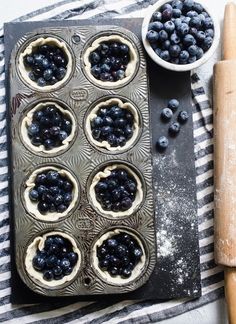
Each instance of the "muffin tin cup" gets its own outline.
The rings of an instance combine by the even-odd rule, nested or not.
[[[50,100],[41,101],[32,106],[23,118],[21,123],[20,132],[20,136],[23,142],[27,147],[30,150],[36,154],[43,155],[43,156],[48,155],[55,155],[68,148],[73,142],[77,134],[76,129],[76,120],[74,116],[70,111],[68,107],[65,107],[65,103]],[[72,129],[70,135],[66,139],[62,141],[62,145],[58,146],[48,150],[43,146],[45,145],[36,146],[32,144],[27,132],[27,128],[32,122],[34,112],[35,112],[49,105],[54,105],[61,113],[72,121]]]
[[[56,289],[63,284],[63,288],[72,281],[74,280],[80,269],[81,264],[82,260],[82,256],[80,251],[74,238],[67,234],[57,231],[53,231],[41,235],[34,238],[34,240],[27,246],[25,254],[25,261],[24,263],[25,269],[30,279],[34,281],[37,285],[47,287],[50,289]],[[38,249],[40,252],[44,247],[45,240],[49,236],[54,236],[58,235],[68,240],[72,244],[72,248],[73,252],[77,253],[78,257],[78,260],[73,269],[71,274],[63,277],[62,279],[58,280],[46,281],[43,277],[42,272],[38,271],[33,268],[32,261]]]
[[[10,74],[11,129],[12,141],[12,161],[14,196],[13,208],[14,212],[16,264],[18,273],[25,284],[36,293],[47,296],[84,296],[108,294],[122,294],[131,292],[144,285],[150,277],[156,263],[155,220],[153,201],[151,141],[148,99],[149,94],[146,70],[146,63],[142,46],[138,38],[131,31],[115,26],[88,26],[79,27],[73,25],[69,28],[59,27],[55,29],[41,28],[23,36],[17,43],[12,52]],[[78,244],[81,255],[81,265],[77,275],[69,281],[54,288],[40,283],[30,276],[25,267],[26,248],[38,237],[51,232],[60,232],[73,237]],[[34,89],[23,80],[17,71],[18,56],[29,43],[36,39],[35,35],[51,37],[64,41],[71,53],[74,68],[70,78],[57,89],[44,93],[39,89]],[[143,245],[146,258],[144,267],[139,276],[123,285],[115,284],[102,279],[97,269],[93,267],[91,259],[91,249],[98,239],[105,233],[120,228],[134,233]],[[29,111],[39,103],[48,101],[57,103],[72,113],[76,122],[76,132],[68,147],[54,154],[36,153],[22,140],[21,131],[22,121]],[[137,52],[138,60],[135,71],[131,78],[118,87],[115,83],[112,88],[107,88],[105,81],[103,87],[94,83],[84,71],[84,65],[83,56],[86,50],[96,38],[111,34],[119,35],[131,42]],[[34,172],[45,167],[53,167],[65,170],[73,176],[78,186],[78,198],[74,207],[64,215],[57,219],[50,220],[45,216],[37,218],[26,205],[24,196],[25,184]],[[133,143],[124,151],[110,151],[104,148],[99,148],[89,140],[86,125],[86,118],[95,106],[103,101],[115,98],[133,105],[139,117],[140,126],[138,134]],[[106,215],[100,210],[94,206],[89,194],[89,187],[95,175],[105,167],[114,164],[122,164],[129,168],[140,180],[142,191],[137,205],[131,213],[116,217]]]
[[[135,281],[139,279],[144,273],[146,268],[149,261],[149,257],[146,246],[144,240],[140,236],[140,234],[129,229],[125,227],[111,229],[105,233],[100,236],[95,242],[92,247],[90,255],[91,255],[91,263],[95,273],[97,273],[101,279],[109,284],[116,286],[123,286]],[[128,278],[122,278],[119,276],[111,276],[107,271],[103,271],[99,266],[97,254],[97,247],[100,247],[104,241],[110,238],[115,235],[119,234],[122,233],[126,233],[132,236],[137,242],[142,250],[143,254],[140,260],[134,268],[130,277]]]
[[[108,163],[102,167],[100,165],[100,170],[95,173],[91,176],[87,186],[87,190],[89,197],[88,197],[91,203],[96,210],[101,214],[107,217],[116,218],[123,218],[128,217],[137,211],[143,201],[145,194],[145,182],[142,178],[140,172],[130,164],[127,164],[121,161],[112,162]],[[118,168],[124,169],[130,175],[134,178],[137,184],[137,190],[135,199],[133,202],[132,207],[125,211],[120,211],[116,212],[104,210],[99,202],[96,197],[95,187],[99,181],[106,178],[110,175],[113,170]]]
[[[121,34],[117,33],[111,34],[104,32],[97,35],[88,42],[89,45],[87,46],[82,55],[83,65],[83,70],[86,76],[96,85],[103,88],[110,89],[114,89],[118,87],[122,87],[126,84],[132,80],[136,73],[140,62],[138,52],[136,47],[134,43],[130,41],[127,37]],[[130,60],[125,71],[125,76],[123,79],[113,82],[108,81],[104,82],[94,77],[91,72],[91,64],[89,60],[89,55],[99,47],[100,43],[105,42],[109,42],[112,41],[122,43],[128,46],[130,51]]]
[[[27,211],[37,219],[42,221],[51,222],[55,222],[63,218],[67,217],[76,206],[79,200],[79,187],[77,181],[73,175],[69,172],[63,168],[56,166],[43,166],[32,172],[32,173],[26,180],[22,190],[22,195],[24,204]],[[73,188],[72,192],[73,198],[70,204],[66,210],[62,213],[52,212],[48,212],[45,214],[40,213],[37,207],[37,202],[33,202],[29,197],[30,190],[34,188],[35,184],[35,180],[38,174],[42,173],[49,170],[58,171],[59,174],[68,178],[72,182]]]
[[[121,98],[111,98],[107,97],[109,98],[104,98],[100,101],[94,104],[88,112],[85,118],[85,128],[88,140],[99,150],[100,148],[104,152],[108,151],[108,153],[116,153],[114,154],[121,153],[127,150],[136,143],[139,136],[141,132],[141,123],[139,113],[136,107],[130,102],[126,99],[121,100]],[[134,118],[133,127],[133,133],[132,137],[128,140],[124,146],[119,146],[113,147],[106,141],[100,142],[94,139],[92,135],[91,122],[97,115],[97,114],[102,107],[111,107],[112,105],[116,105],[121,108],[131,112]]]

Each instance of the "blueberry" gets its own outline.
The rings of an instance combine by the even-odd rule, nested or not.
[[[187,12],[186,16],[192,18],[198,16],[198,14],[195,10],[191,10]]]
[[[173,112],[177,110],[179,106],[179,101],[176,99],[171,99],[168,103],[168,108],[170,108]]]
[[[132,192],[135,193],[137,189],[137,186],[135,182],[131,180],[128,180],[125,184],[125,188],[128,192]]]
[[[30,67],[32,67],[34,64],[34,60],[33,56],[29,55],[28,55],[24,57],[24,64]]]
[[[212,29],[207,29],[205,32],[206,37],[212,37],[213,39],[214,35],[214,30]]]
[[[99,78],[101,73],[101,68],[97,65],[96,65],[92,67],[91,70],[92,75],[96,78]]]
[[[173,56],[170,60],[170,63],[175,64],[180,64],[180,62],[179,58],[174,58]]]
[[[177,29],[177,31],[178,35],[182,36],[182,37],[187,34],[188,34],[189,30],[189,28],[188,24],[184,23],[180,24],[182,25],[178,25],[176,29]]]
[[[100,58],[101,59],[99,54],[95,51],[91,53],[89,57],[90,62],[94,65],[98,64],[100,62]]]
[[[123,269],[122,273],[122,277],[127,278],[129,278],[131,276],[132,272],[130,269],[124,268],[126,269]]]
[[[38,86],[42,87],[46,86],[46,82],[44,78],[40,77],[41,78],[38,78],[37,82]]]
[[[72,197],[73,198],[71,193],[68,192],[64,194],[64,203],[70,203],[72,201]]]
[[[59,67],[64,67],[66,66],[66,62],[64,58],[60,55],[54,55],[53,60],[55,64]]]
[[[126,171],[122,169],[118,170],[117,171],[117,177],[119,180],[119,181],[123,182],[121,181],[126,181],[128,177],[128,175]]]
[[[181,41],[179,37],[176,33],[172,33],[174,34],[171,34],[170,39],[170,43],[173,45],[178,45],[180,42]]]
[[[59,250],[59,248],[57,244],[52,243],[49,247],[48,250],[49,254],[55,255],[58,254]]]
[[[112,146],[114,147],[117,146],[118,142],[117,138],[114,134],[110,134],[107,139],[108,143]]]
[[[51,79],[53,75],[53,71],[50,69],[46,69],[43,74],[43,78],[47,81]]]
[[[171,44],[172,43],[168,40],[167,40],[163,42],[162,47],[163,50],[168,50]]]
[[[169,108],[164,108],[161,113],[161,118],[166,121],[168,121],[172,118],[173,114],[172,110]]]
[[[104,138],[105,137],[111,134],[112,132],[112,128],[109,126],[103,126],[101,129],[101,134]]]
[[[36,146],[40,146],[42,143],[40,136],[33,136],[31,139],[31,143]]]
[[[52,268],[57,265],[57,260],[58,260],[56,256],[54,255],[49,255],[46,260],[46,264],[48,268]]]
[[[111,75],[110,74],[106,72],[102,72],[100,75],[100,80],[103,81],[109,81]]]
[[[64,120],[62,125],[62,129],[68,133],[69,135],[71,132],[72,126],[71,121],[67,120]]]
[[[28,134],[32,136],[35,135],[37,135],[38,134],[40,129],[38,124],[36,123],[31,123],[33,124],[29,125],[28,130]]]
[[[115,42],[110,45],[111,53],[114,55],[118,55],[120,51],[120,47],[118,43]]]
[[[133,135],[133,130],[131,126],[129,125],[127,125],[125,129],[125,135],[126,139],[130,139]]]
[[[99,267],[104,270],[108,270],[107,269],[109,265],[109,261],[107,260],[101,260],[99,263]]]
[[[199,59],[204,55],[204,53],[203,49],[199,47],[198,50],[198,54],[197,52],[196,58]]]
[[[200,3],[196,2],[194,2],[193,8],[196,12],[200,14],[203,10],[204,10],[202,5]]]
[[[203,42],[202,45],[202,49],[205,51],[207,51],[211,46],[213,42],[213,41],[212,37],[208,36],[207,36]]]
[[[53,237],[47,237],[44,244],[45,248],[48,249],[54,242],[54,241]]]
[[[108,187],[107,183],[103,181],[99,181],[96,185],[95,189],[97,193],[98,192],[104,191],[108,189]]]
[[[196,39],[192,36],[194,35],[188,34],[184,36],[183,40],[183,44],[187,47],[192,46],[190,45],[195,45],[196,43]]]
[[[184,50],[182,52],[181,50],[179,57],[181,65],[182,64],[187,64],[189,58],[189,54],[188,51]]]
[[[113,238],[107,240],[107,246],[110,248],[116,248],[118,245],[118,243],[116,239],[111,239]]]
[[[60,194],[59,194],[55,196],[54,200],[54,204],[57,206],[63,203],[64,200],[62,195]]]
[[[77,263],[78,257],[77,253],[71,252],[69,252],[67,256],[70,262],[71,266],[73,266]]]
[[[118,79],[120,80],[124,78],[125,76],[125,72],[122,70],[118,70],[116,73]]]
[[[71,265],[69,259],[65,258],[63,258],[60,263],[60,265],[63,271],[68,269]]]
[[[188,47],[188,51],[190,55],[191,56],[195,56],[198,52],[198,46],[194,45],[192,45]]]
[[[59,135],[60,133],[60,127],[56,126],[52,126],[54,127],[51,127],[49,131],[52,136],[54,136],[54,137]]]
[[[36,79],[37,78],[42,77],[43,73],[43,70],[38,67],[34,67],[32,71]]]
[[[64,275],[70,275],[71,274],[73,270],[72,267],[69,267],[64,270],[63,271]]]
[[[188,60],[188,62],[189,64],[193,63],[197,60],[197,56],[190,56]]]
[[[66,132],[62,130],[61,129],[58,136],[60,141],[63,142],[68,136],[67,132]]]
[[[62,268],[58,265],[56,266],[52,269],[54,275],[56,276],[60,276],[62,273]]]
[[[49,204],[52,203],[53,203],[54,198],[53,197],[53,196],[47,193],[45,194],[43,194],[41,198],[42,200],[43,201],[44,201]]]
[[[143,255],[143,251],[139,248],[135,248],[132,253],[133,253],[133,255],[136,261],[139,261],[142,255]]]
[[[34,71],[30,71],[28,75],[29,77],[32,81],[36,81],[36,77],[34,73],[32,72]]]
[[[167,33],[171,34],[174,30],[175,29],[175,25],[172,21],[168,21],[164,23],[164,29]]]
[[[93,129],[92,131],[92,135],[95,140],[99,140],[101,135],[101,130],[97,129]]]
[[[111,267],[109,270],[109,274],[113,276],[119,275],[118,274],[118,268],[116,267]]]
[[[40,122],[41,126],[49,126],[51,123],[50,119],[48,117],[44,116],[43,115],[40,119]]]
[[[162,20],[165,21],[171,20],[173,13],[173,12],[172,8],[167,9],[169,8],[165,9],[162,13]]]
[[[33,259],[32,264],[33,262],[33,266],[35,270],[42,271],[45,267],[46,263],[45,258],[36,255]]]
[[[46,202],[40,201],[39,201],[38,205],[37,205],[39,212],[43,214],[47,212],[49,210],[49,206]]]
[[[133,114],[131,112],[127,111],[126,110],[125,118],[128,123],[132,123],[134,118]]]
[[[119,244],[116,249],[117,250],[115,250],[118,257],[123,257],[127,255],[127,249],[125,245],[121,244]]]
[[[51,170],[49,171],[48,171],[46,176],[48,183],[53,184],[57,184],[58,180],[59,180],[60,176],[58,172],[59,171]]]
[[[162,21],[162,13],[158,11],[154,13],[153,13],[152,17],[152,21],[155,21],[153,22],[158,21]]]
[[[55,72],[55,76],[58,80],[62,80],[66,74],[66,69],[63,67],[59,67]]]
[[[187,122],[187,121],[189,117],[188,112],[186,111],[180,111],[179,115],[178,116],[178,120],[180,123],[184,123]]]
[[[119,200],[121,196],[120,191],[121,190],[115,189],[114,189],[111,194],[112,194],[112,201],[115,202]]]
[[[201,43],[205,40],[206,36],[204,32],[203,31],[199,31],[196,35],[195,37],[196,37],[197,42]]]
[[[197,15],[196,17],[192,17],[189,23],[190,28],[191,27],[194,27],[198,29],[201,27],[201,21]]]
[[[182,24],[182,22],[181,18],[176,18],[174,21],[175,27],[176,27]]]
[[[34,61],[35,65],[39,66],[42,65],[42,62],[44,58],[44,55],[40,54],[34,54],[33,57],[34,57]]]
[[[180,0],[173,0],[172,3],[172,7],[173,9],[177,9],[182,10],[183,6],[183,2]]]
[[[165,30],[161,30],[159,33],[159,38],[160,42],[163,42],[168,39],[168,35],[166,31]]]
[[[192,0],[184,0],[183,5],[183,9],[186,13],[186,11],[191,11],[189,10],[193,9],[194,5],[194,1]]]
[[[129,47],[125,44],[121,44],[120,47],[120,51],[121,55],[125,55],[129,53]]]
[[[169,49],[169,52],[172,58],[173,56],[174,58],[178,57],[181,51],[181,49],[179,45],[171,45]]]
[[[128,197],[127,197],[123,199],[122,199],[121,204],[121,208],[124,212],[125,211],[131,208],[132,204],[132,200]]]
[[[156,145],[158,150],[164,150],[168,147],[169,143],[168,139],[164,136],[162,136],[157,140],[157,144]]]
[[[169,133],[173,136],[175,136],[179,133],[180,129],[180,124],[177,122],[175,122],[171,124],[169,128]]]
[[[53,278],[53,272],[50,270],[45,270],[43,274],[43,279],[47,281],[51,281]]]
[[[49,60],[46,58],[44,58],[39,66],[43,69],[44,69],[44,70],[49,68],[50,64]]]
[[[172,10],[172,5],[169,3],[164,3],[166,4],[162,5],[161,10],[162,12],[167,9]]]
[[[170,55],[168,50],[163,50],[165,51],[161,51],[160,56],[160,58],[166,61],[169,61],[170,59]]]
[[[203,25],[204,23],[204,28],[207,29],[213,29],[214,25],[212,19],[209,17],[207,17],[204,22]]]
[[[46,139],[44,142],[44,144],[45,148],[49,150],[50,149],[52,149],[55,145],[54,141],[51,139]]]
[[[180,9],[173,9],[173,12],[172,13],[174,18],[177,18],[181,17],[181,13],[182,13]]]
[[[198,31],[196,28],[192,27],[189,29],[189,32],[192,36],[196,38]]]
[[[158,32],[163,29],[163,24],[159,21],[153,21],[155,22],[151,22],[148,27],[148,30],[152,30]]]

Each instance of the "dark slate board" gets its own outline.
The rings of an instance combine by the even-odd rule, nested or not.
[[[103,296],[103,300],[111,301],[123,299],[168,299],[190,297],[195,298],[201,295],[200,267],[199,256],[197,206],[196,195],[193,131],[192,118],[182,127],[179,135],[175,138],[170,138],[170,145],[165,153],[158,153],[155,147],[156,140],[159,136],[168,134],[168,124],[164,124],[160,119],[160,110],[166,106],[169,98],[178,98],[181,104],[181,109],[187,110],[192,117],[190,73],[175,73],[160,68],[147,58],[148,62],[150,97],[150,111],[152,128],[153,148],[153,164],[154,180],[153,187],[156,204],[157,257],[156,267],[147,284],[132,293],[116,296]],[[88,21],[55,21],[12,23],[5,24],[5,46],[6,66],[8,66],[11,51],[18,39],[26,33],[42,26],[46,27],[65,26],[79,26],[83,25],[95,24],[94,20]],[[12,292],[11,303],[58,302],[62,300],[59,298],[46,298],[32,292],[21,280],[16,270],[14,259],[14,249],[12,248]],[[96,20],[96,24],[121,26],[134,32],[137,36],[141,37],[141,19]],[[67,297],[65,304],[77,300],[96,299],[96,297]],[[11,207],[11,247],[14,246],[13,219],[13,211]],[[8,69],[6,69],[6,80],[8,80]],[[175,113],[173,120],[177,117]],[[10,198],[12,189],[10,187]]]

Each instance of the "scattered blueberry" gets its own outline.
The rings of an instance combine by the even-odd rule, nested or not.
[[[66,73],[67,65],[68,61],[66,56],[63,51],[58,48],[59,47],[52,45],[46,44],[41,46],[36,47],[31,55],[26,55],[24,58],[24,65],[30,70],[28,75],[30,79],[38,84],[38,86],[43,87],[48,85],[52,85],[63,79]]]
[[[175,122],[171,124],[169,128],[169,131],[170,135],[175,136],[179,133],[180,129],[180,124],[177,122]]]
[[[156,145],[158,150],[162,151],[166,149],[167,148],[169,144],[169,140],[164,136],[162,136],[157,140],[157,144]]]
[[[176,99],[171,99],[168,103],[168,108],[170,108],[173,112],[177,110],[179,106],[179,101]]]
[[[172,110],[169,108],[164,108],[161,113],[161,117],[164,121],[168,121],[172,118],[173,114]]]
[[[121,211],[125,211],[131,208],[132,204],[135,199],[135,197],[137,190],[137,185],[136,181],[133,176],[129,174],[126,170],[120,168],[116,168],[118,169],[113,170],[110,175],[106,178],[102,179],[96,184],[95,188],[96,198],[101,205],[104,210],[111,210],[115,212]]]
[[[147,38],[152,48],[161,59],[174,64],[190,64],[201,58],[207,50],[211,47],[214,36],[214,26],[212,18],[209,15],[204,9],[202,5],[192,0],[173,0],[168,3],[162,5],[159,11],[154,12],[148,27]]]
[[[53,235],[47,237],[44,243],[44,249],[41,251],[37,250],[36,254],[33,259],[32,264],[35,270],[43,273],[43,279],[47,281],[56,280],[62,279],[65,276],[70,274],[78,260],[78,254],[73,251],[72,245],[70,241],[62,237]]]
[[[58,171],[53,170],[49,170],[44,173],[38,174],[35,180],[35,185],[33,189],[29,193],[29,198],[33,201],[38,203],[38,209],[40,213],[44,214],[51,210],[61,213],[65,211],[68,207],[71,202],[73,197],[72,192],[73,187],[71,182],[66,177],[59,174]]]
[[[97,255],[100,267],[102,271],[106,271],[112,276],[120,276],[123,278],[128,278],[132,275],[132,271],[139,262],[140,262],[143,252],[136,239],[132,235],[122,232],[122,233],[114,235],[103,242],[101,246],[97,247]]]
[[[183,124],[184,123],[186,123],[189,117],[189,115],[187,111],[180,111],[179,115],[178,116],[178,121]]]

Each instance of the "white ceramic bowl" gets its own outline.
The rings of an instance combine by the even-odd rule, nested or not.
[[[198,67],[207,61],[214,53],[218,46],[220,38],[220,29],[219,22],[217,18],[212,11],[208,9],[202,1],[197,0],[195,1],[201,3],[207,13],[209,14],[213,21],[214,25],[214,36],[212,45],[208,51],[204,53],[202,57],[193,63],[187,64],[176,64],[170,63],[160,58],[155,52],[146,38],[146,35],[148,31],[148,26],[152,17],[153,13],[159,9],[163,4],[171,2],[171,0],[159,0],[154,5],[150,7],[143,21],[142,28],[142,38],[143,44],[148,54],[152,60],[161,66],[169,70],[178,71],[176,72],[188,71],[194,69]]]

